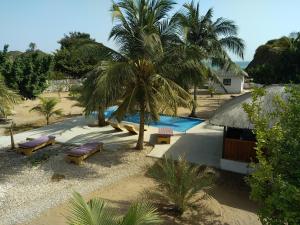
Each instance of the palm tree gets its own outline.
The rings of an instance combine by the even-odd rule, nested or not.
[[[206,61],[212,64],[228,69],[232,69],[236,71],[240,69],[231,61],[226,51],[228,50],[240,57],[243,58],[244,46],[243,40],[237,37],[237,27],[233,21],[222,18],[219,18],[215,21],[213,21],[213,10],[212,8],[207,11],[205,15],[201,15],[199,3],[195,4],[193,0],[189,3],[184,4],[184,9],[174,15],[174,20],[176,20],[181,28],[182,37],[189,47],[197,46],[201,47],[206,53],[202,57],[198,57],[198,60]],[[196,93],[199,82],[203,81],[203,79],[196,78],[194,84],[194,101],[197,102],[197,97]],[[194,105],[192,111],[191,116],[196,116],[196,105]],[[196,74],[197,76],[207,76],[203,74]]]
[[[110,97],[108,92],[102,87],[98,85],[98,81],[102,75],[101,66],[95,66],[95,69],[90,72],[86,74],[86,78],[84,81],[82,86],[78,87],[75,91],[77,96],[76,99],[81,107],[84,107],[84,111],[87,116],[97,111],[98,122],[98,126],[107,126],[104,113],[106,108],[116,103],[116,99]],[[103,45],[99,48],[98,44],[88,43],[78,47],[77,51],[84,51],[94,49],[88,54],[93,54],[102,59],[100,62],[106,60],[121,60],[122,57],[123,56],[111,49]]]
[[[71,215],[67,219],[69,225],[113,225],[154,225],[161,224],[161,221],[155,209],[150,204],[146,203],[136,203],[132,204],[127,212],[124,216],[117,216],[113,210],[109,209],[104,201],[100,199],[91,199],[87,204],[79,193],[74,193],[73,198],[71,202],[72,207],[70,211]]]
[[[17,93],[12,90],[11,90],[6,86],[3,78],[0,73],[0,116],[2,116],[6,118],[10,113],[11,108],[12,110],[13,105],[19,102],[20,101],[20,97]]]
[[[198,193],[211,187],[214,182],[215,178],[215,173],[213,169],[207,168],[203,170],[196,166],[193,166],[187,162],[184,158],[180,157],[178,161],[175,161],[172,159],[165,158],[149,169],[148,174],[151,178],[155,180],[158,184],[156,189],[151,191],[146,191],[146,195],[148,196],[150,200],[158,201],[159,204],[167,205],[171,205],[174,211],[180,215],[189,207],[193,206],[195,202],[195,197]]]
[[[80,105],[80,106],[84,107],[84,111],[86,116],[90,115],[95,112],[97,112],[97,116],[98,124],[99,127],[106,126],[106,122],[104,113],[106,108],[107,108],[109,100],[107,96],[105,96],[105,90],[102,89],[97,86],[97,81],[101,75],[97,70],[93,70],[92,72],[87,75],[87,77],[84,81],[82,86],[78,88],[79,94],[77,99]]]
[[[30,111],[36,111],[40,113],[41,115],[45,116],[46,120],[46,124],[49,125],[49,121],[52,116],[61,116],[62,114],[62,109],[55,109],[55,108],[59,101],[57,98],[51,98],[53,97],[45,98],[41,97],[39,98],[41,102],[39,105],[38,105],[32,108]]]
[[[19,95],[15,92],[14,91],[9,89],[5,84],[4,80],[1,74],[0,75],[0,117],[2,117],[7,118],[7,117],[11,112],[11,110],[14,104],[18,103],[21,99]],[[14,125],[13,120],[9,128],[11,139],[11,149],[14,149],[15,147],[14,139],[13,134],[13,129]]]
[[[102,62],[100,70],[102,74],[98,80],[98,88],[105,90],[105,94],[113,98],[122,100],[114,115],[118,120],[122,120],[125,115],[139,112],[140,118],[139,136],[137,142],[136,149],[143,149],[145,120],[150,119],[155,120],[159,120],[159,113],[163,110],[169,109],[175,114],[179,105],[186,106],[190,104],[191,100],[189,94],[177,84],[169,78],[176,72],[174,67],[170,61],[170,54],[165,47],[167,41],[165,37],[171,35],[167,28],[166,15],[172,8],[174,2],[170,0],[155,0],[151,1],[141,0],[120,0],[112,6],[113,17],[116,23],[111,32],[110,37],[116,41],[120,48],[119,54],[123,56],[118,60]]]

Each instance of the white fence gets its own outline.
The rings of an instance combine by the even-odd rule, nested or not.
[[[48,86],[44,92],[56,92],[60,91],[61,92],[65,92],[69,91],[73,84],[74,85],[80,85],[82,82],[82,80],[78,79],[66,79],[62,80],[48,80],[47,83]]]

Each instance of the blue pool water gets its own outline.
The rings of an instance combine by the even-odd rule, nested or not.
[[[204,122],[204,120],[193,118],[179,117],[175,117],[171,116],[161,115],[160,120],[156,122],[152,121],[146,124],[156,127],[169,127],[173,129],[175,131],[181,132],[185,132],[189,129],[203,122]],[[135,123],[139,123],[139,114],[134,114],[136,115],[131,115],[124,118],[124,121]],[[118,108],[115,106],[108,108],[105,113],[105,117],[108,118],[112,115],[112,113]]]

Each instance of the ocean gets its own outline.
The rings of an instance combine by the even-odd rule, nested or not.
[[[242,69],[245,69],[248,65],[250,62],[251,61],[238,61],[234,63],[238,64]]]

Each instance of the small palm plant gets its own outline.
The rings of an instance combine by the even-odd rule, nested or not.
[[[11,112],[13,105],[19,103],[21,99],[19,95],[15,92],[7,87],[5,84],[4,79],[0,73],[0,117],[4,117],[6,118]]]
[[[44,116],[45,116],[47,125],[49,125],[50,118],[53,116],[61,116],[62,114],[62,109],[55,109],[55,107],[58,103],[60,101],[56,98],[51,98],[53,97],[45,98],[41,97],[39,98],[41,102],[39,105],[38,105],[32,108],[30,111],[34,111],[38,112]]]
[[[78,193],[74,193],[73,198],[71,202],[71,206],[70,215],[67,219],[69,225],[154,225],[161,224],[161,220],[158,215],[154,207],[147,203],[136,203],[132,204],[127,212],[124,216],[120,216],[116,215],[114,211],[108,208],[106,203],[100,199],[93,199],[86,203],[82,196]]]
[[[180,157],[178,161],[166,158],[159,162],[153,167],[148,171],[148,175],[157,182],[158,186],[154,190],[145,192],[148,197],[159,201],[160,204],[166,205],[170,206],[173,211],[181,216],[189,207],[195,206],[193,205],[200,199],[195,196],[203,190],[206,190],[211,187],[215,179],[215,171],[209,168],[202,170],[198,167],[194,166],[187,162],[184,158]]]

